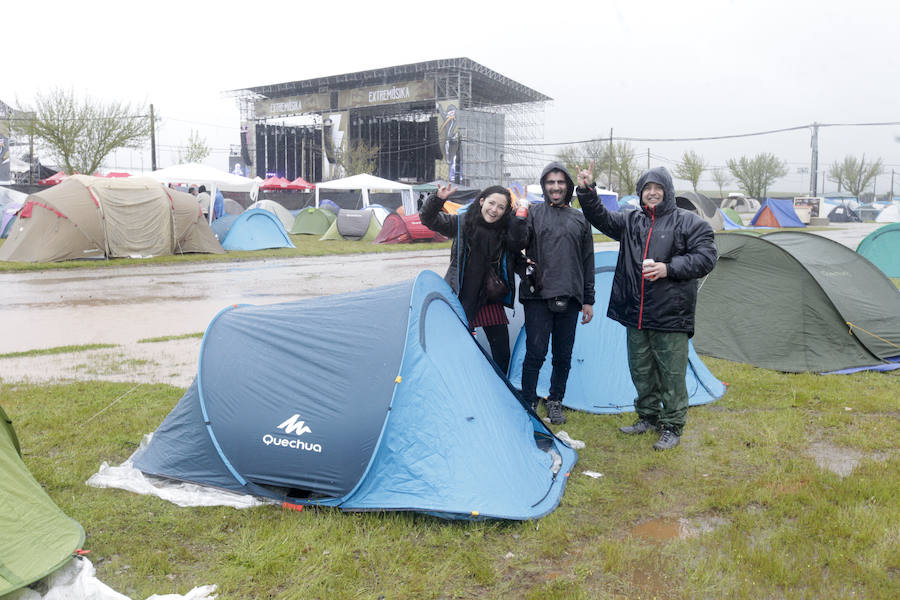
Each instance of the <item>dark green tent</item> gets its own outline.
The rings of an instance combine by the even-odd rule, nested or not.
[[[701,283],[697,305],[697,320],[694,344],[699,353],[786,372],[821,372],[882,364],[886,358],[900,355],[900,297],[895,286],[869,261],[841,244],[817,235],[803,232],[773,232],[758,237],[743,233],[716,233],[716,241],[720,254],[716,269]]]
[[[81,525],[64,514],[35,480],[22,460],[18,441],[10,419],[0,406],[0,596],[28,585],[48,575],[68,562],[76,549],[80,548],[84,541],[85,535]]]
[[[858,245],[857,251],[885,273],[889,277],[900,278],[900,223],[889,223],[866,236]]]

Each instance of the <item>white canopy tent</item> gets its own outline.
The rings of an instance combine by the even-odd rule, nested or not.
[[[213,167],[196,163],[185,163],[150,172],[145,175],[166,184],[205,185],[208,189],[211,201],[214,201],[217,189],[226,192],[248,192],[252,201],[256,201],[261,180],[257,178],[252,179],[233,174]],[[213,211],[209,210],[209,214],[212,221]]]
[[[368,208],[370,203],[369,196],[369,191],[377,191],[400,192],[402,200],[402,204],[405,214],[410,215],[417,212],[413,196],[412,186],[407,184],[392,181],[367,174],[360,174],[345,178],[316,184],[316,207],[319,207],[320,195],[320,190],[362,190],[362,208]]]

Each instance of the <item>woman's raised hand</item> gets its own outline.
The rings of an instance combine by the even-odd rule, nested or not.
[[[448,183],[446,186],[439,186],[437,191],[436,196],[442,200],[447,200],[450,196],[457,188]]]
[[[577,173],[578,186],[582,188],[587,188],[591,186],[594,182],[594,176],[593,172],[594,168],[594,162],[592,159],[588,169],[582,169]]]

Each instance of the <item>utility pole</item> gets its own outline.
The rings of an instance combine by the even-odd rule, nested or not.
[[[817,196],[818,166],[818,125],[815,121],[812,126],[811,149],[810,183],[809,196],[813,197]]]
[[[34,156],[34,129],[32,125],[29,135],[29,156],[30,160],[29,171],[29,185],[34,185],[34,180],[35,166],[36,162]]]
[[[609,148],[609,172],[607,185],[609,189],[613,189],[612,180],[612,173],[614,157],[613,136],[613,128],[610,129]]]
[[[499,183],[502,187],[503,186],[504,164],[504,153],[501,152],[499,155],[500,171]]]
[[[650,149],[648,146],[647,153],[647,168],[649,171],[650,167]]]
[[[150,109],[150,131],[151,153],[151,170],[153,171],[157,170],[156,155],[155,125],[154,108],[152,102],[149,107]]]

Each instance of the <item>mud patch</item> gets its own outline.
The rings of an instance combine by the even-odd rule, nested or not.
[[[697,537],[729,523],[727,519],[715,516],[708,517],[683,518],[661,518],[653,519],[640,523],[630,530],[630,535],[655,542],[664,542],[677,539],[687,539]]]
[[[887,455],[880,453],[866,453],[853,449],[840,447],[824,442],[815,442],[808,448],[807,455],[814,460],[821,469],[829,470],[841,477],[845,477],[851,474],[853,470],[862,460],[867,459],[882,461],[887,459]]]
[[[37,384],[92,380],[143,383],[162,383],[184,388],[189,386],[196,375],[201,339],[196,337],[152,343],[135,343],[119,345],[112,348],[57,354],[0,359],[0,379],[5,383],[26,383]]]

